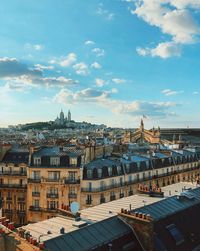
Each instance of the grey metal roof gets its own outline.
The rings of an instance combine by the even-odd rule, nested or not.
[[[46,156],[58,156],[60,152],[60,148],[57,146],[53,146],[55,147],[46,147],[41,149],[33,154],[33,156],[37,157]]]
[[[168,216],[184,210],[188,208],[197,204],[200,204],[200,187],[197,188],[192,190],[190,190],[186,192],[189,196],[193,196],[195,197],[190,199],[185,197],[181,199],[180,200],[180,196],[173,196],[168,198],[164,200],[161,200],[150,205],[149,205],[133,210],[133,212],[137,212],[145,214],[150,214],[154,221],[157,221]]]
[[[45,241],[45,250],[52,251],[84,251],[91,250],[98,247],[102,246],[103,244],[111,242],[113,240],[115,240],[124,235],[128,234],[132,232],[131,228],[124,223],[116,216],[113,217],[82,228],[55,238]]]
[[[116,159],[116,161],[108,159],[99,159],[92,161],[86,165],[87,169],[100,168],[104,167],[104,166],[108,167],[112,167],[113,165],[115,166],[121,163],[119,162],[121,161],[117,161]]]

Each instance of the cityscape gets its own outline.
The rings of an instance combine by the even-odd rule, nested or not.
[[[0,251],[155,251],[200,251],[200,158],[199,83],[199,70],[200,0],[101,0],[59,0],[56,4],[52,1],[3,1],[0,10],[0,19],[2,26],[0,33],[0,187]]]

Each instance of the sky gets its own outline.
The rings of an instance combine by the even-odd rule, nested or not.
[[[147,128],[154,126],[167,127],[200,127],[199,118],[200,96],[200,59],[200,0],[56,0],[8,0],[2,0],[0,7],[0,127],[30,122],[54,120],[62,108],[66,115],[70,108],[73,121],[86,121],[99,124],[103,123],[108,126],[129,128],[138,126],[142,117]]]

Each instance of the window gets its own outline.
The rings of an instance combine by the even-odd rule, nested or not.
[[[111,179],[110,182],[111,187],[114,187],[115,183],[115,180],[113,179]]]
[[[48,179],[53,180],[59,180],[60,176],[60,172],[56,171],[49,171],[48,174]]]
[[[92,196],[91,195],[87,195],[86,201],[86,205],[87,203],[88,205],[92,204]]]
[[[172,224],[166,227],[170,234],[174,240],[177,246],[178,245],[179,245],[184,242],[184,239],[182,234],[176,226],[175,224]]]
[[[40,171],[33,171],[32,174],[32,178],[38,180],[36,179],[40,179]]]
[[[118,175],[121,174],[121,166],[117,166],[117,169]]]
[[[149,170],[148,174],[150,180],[151,177],[151,172]]]
[[[33,189],[34,194],[35,193],[39,193],[40,191],[39,186],[34,186]]]
[[[91,179],[92,177],[92,170],[87,170],[87,178]]]
[[[76,173],[78,172],[70,171],[69,172],[69,180],[74,181],[76,180]]]
[[[105,186],[104,181],[100,181],[100,190],[102,191],[103,190]]]
[[[130,164],[126,164],[126,170],[128,174],[130,170]]]
[[[34,157],[34,165],[39,166],[41,165],[41,158],[39,157]]]
[[[53,166],[59,166],[60,164],[60,158],[58,157],[51,157],[50,160],[50,165]]]
[[[73,186],[72,185],[69,189],[69,193],[72,194],[76,194],[75,187]]]
[[[102,176],[102,169],[100,168],[97,169],[98,173],[98,178],[101,178]]]
[[[33,202],[34,207],[37,207],[38,209],[39,205],[39,200],[34,200],[34,204]]]
[[[48,201],[47,204],[48,209],[54,209],[58,208],[58,202],[54,201]]]
[[[76,166],[77,164],[77,158],[72,157],[74,158],[70,157],[70,165]]]
[[[92,190],[92,183],[90,182],[88,182],[88,191],[91,192]]]
[[[58,188],[54,187],[51,187],[48,189],[48,193],[53,194],[58,194]]]
[[[108,172],[109,176],[112,176],[112,167],[108,167]]]
[[[123,186],[123,179],[124,178],[120,177],[120,186]]]

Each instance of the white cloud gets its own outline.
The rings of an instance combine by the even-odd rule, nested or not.
[[[64,58],[60,61],[60,65],[63,67],[68,67],[75,63],[77,60],[77,55],[74,53],[69,53],[66,58]]]
[[[56,64],[56,60],[54,59],[53,59],[48,62],[51,64]]]
[[[194,95],[198,95],[200,93],[198,91],[194,91],[193,94]]]
[[[179,9],[183,9],[187,7],[191,7],[195,9],[199,9],[200,7],[200,1],[198,0],[171,0],[172,5]]]
[[[111,91],[111,93],[118,93],[118,89],[114,88],[112,88]]]
[[[200,4],[195,1],[183,0],[137,0],[135,5],[136,9],[131,11],[132,14],[136,15],[150,25],[158,27],[163,33],[171,36],[171,41],[168,41],[160,43],[154,48],[137,48],[138,54],[144,56],[150,55],[151,56],[158,56],[163,58],[167,58],[171,56],[180,56],[181,52],[181,45],[184,45],[198,42],[198,37],[200,33],[200,28],[197,22],[193,17],[191,9],[200,9]]]
[[[30,67],[26,64],[22,62],[21,62],[15,58],[0,58],[0,79],[1,79],[6,83],[7,89],[21,91],[25,91],[35,87],[40,87],[44,86],[49,87],[55,86],[58,87],[62,87],[68,85],[73,85],[78,83],[76,80],[70,79],[63,76],[55,77],[46,77],[42,74],[44,69],[48,69],[52,70],[54,66],[45,66],[38,64],[37,63],[34,67]]]
[[[53,100],[54,102],[61,103],[66,105],[75,103],[92,102],[90,103],[96,102],[101,102],[101,100],[105,100],[109,95],[109,92],[96,90],[95,89],[87,88],[73,93],[73,92],[67,89],[63,89],[57,94],[55,96]]]
[[[104,17],[105,19],[110,21],[114,19],[115,14],[104,8],[104,6],[101,2],[99,5],[96,13],[99,15]]]
[[[156,102],[139,101],[135,101],[131,102],[120,102],[116,103],[112,111],[118,114],[125,114],[133,116],[141,116],[144,114],[150,117],[165,117],[171,115],[171,114],[169,111],[170,108],[176,106],[176,104],[171,102]]]
[[[48,87],[48,88],[53,87],[62,87],[62,88],[67,86],[72,85],[78,84],[78,81],[71,79],[65,78],[64,76],[56,77],[41,77],[35,78],[25,75],[21,75],[23,76],[8,78],[6,78],[6,83],[5,85],[8,89],[18,91],[26,92],[33,88]]]
[[[96,54],[96,56],[100,57],[98,56],[104,56],[105,54],[105,53],[104,49],[99,48],[95,48],[91,51]]]
[[[146,56],[150,55],[150,56],[154,57],[158,56],[165,59],[174,56],[181,56],[181,46],[179,44],[172,42],[165,42],[163,43],[159,43],[156,48],[151,48],[145,47],[147,48],[142,48],[138,47],[136,50],[139,55],[142,56]]]
[[[39,50],[38,51],[43,49],[44,47],[44,46],[40,44],[36,44],[33,46],[35,50]]]
[[[85,76],[89,74],[88,67],[84,62],[81,62],[74,65],[73,66],[74,71],[75,70],[78,75],[80,75]]]
[[[36,64],[34,65],[36,70],[40,70],[41,71],[46,70],[50,70],[54,69],[54,66],[45,66],[40,64]]]
[[[105,81],[105,80],[98,78],[95,79],[96,86],[100,87],[104,86],[106,82]]]
[[[162,93],[166,96],[170,96],[180,94],[178,93],[183,93],[183,91],[176,91],[169,89],[165,89],[160,92]]]
[[[135,101],[129,102],[125,101],[112,99],[110,96],[113,93],[117,93],[117,89],[112,89],[109,91],[102,91],[94,89],[88,88],[86,89],[75,92],[73,92],[67,89],[63,89],[54,97],[53,101],[67,105],[72,104],[79,104],[87,102],[93,103],[96,105],[98,105],[110,110],[114,113],[119,114],[134,116],[141,116],[144,114],[150,117],[157,117],[164,118],[168,116],[172,116],[174,113],[174,111],[170,111],[170,109],[178,105],[172,102],[161,102]]]
[[[95,62],[91,64],[91,67],[97,69],[99,69],[103,67],[97,62]]]
[[[85,40],[85,45],[94,45],[95,43],[95,42],[91,40],[87,40],[86,42]]]
[[[40,44],[36,44],[26,43],[25,46],[25,48],[32,50],[40,51],[44,49],[44,45]]]
[[[123,84],[127,81],[125,79],[113,78],[112,81],[117,84]]]

